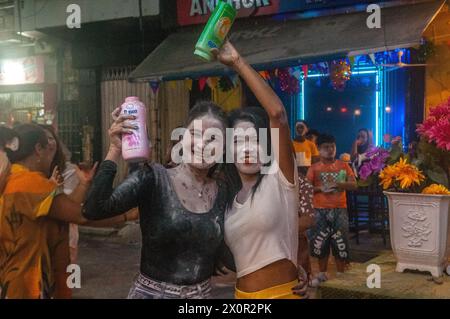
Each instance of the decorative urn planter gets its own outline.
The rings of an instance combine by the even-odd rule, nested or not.
[[[390,232],[392,249],[397,261],[396,271],[401,272],[407,269],[412,270],[427,271],[436,277],[440,277],[445,269],[450,251],[450,196],[442,195],[429,195],[410,193],[406,193],[384,192],[388,199],[389,207]]]

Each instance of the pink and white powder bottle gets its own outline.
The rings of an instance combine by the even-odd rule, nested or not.
[[[147,113],[145,105],[140,101],[138,97],[127,97],[121,107],[121,113],[124,115],[132,115],[136,116],[136,120],[128,120],[127,122],[132,125],[137,127],[131,134],[122,134],[122,156],[127,162],[132,163],[140,162],[148,160],[149,154],[149,142],[147,134]]]

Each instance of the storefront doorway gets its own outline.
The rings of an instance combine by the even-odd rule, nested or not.
[[[18,92],[0,93],[0,123],[3,125],[13,125],[35,122],[41,124],[45,124],[48,116],[48,111],[46,114],[44,107],[44,93],[40,90],[35,92]]]
[[[336,138],[338,155],[342,153],[350,153],[353,142],[359,129],[365,128],[377,134],[379,125],[376,120],[379,105],[377,97],[378,93],[376,89],[377,85],[377,71],[375,70],[357,72],[347,84],[345,90],[341,91],[335,90],[332,85],[328,76],[316,75],[312,75],[305,80],[302,86],[304,99],[301,100],[304,105],[304,116],[310,127],[315,129],[322,133],[333,134]]]

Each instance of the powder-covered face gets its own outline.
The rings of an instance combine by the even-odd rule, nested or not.
[[[182,141],[183,145],[183,152],[190,153],[190,157],[186,159],[188,157],[183,157],[183,161],[197,169],[207,170],[216,164],[216,157],[223,155],[224,145],[223,137],[225,136],[225,129],[221,121],[210,115],[205,115],[191,122],[188,126]]]
[[[305,136],[308,132],[308,127],[302,122],[300,122],[296,124],[296,131],[299,137],[300,136]]]
[[[324,143],[319,146],[319,150],[320,156],[321,158],[329,160],[333,160],[335,158],[336,154],[336,144],[334,143]]]
[[[262,153],[255,126],[252,122],[246,121],[239,121],[234,126],[234,134],[233,138],[234,148],[234,157],[235,165],[238,171],[243,174],[250,175],[258,174],[261,170],[262,165],[260,157]]]

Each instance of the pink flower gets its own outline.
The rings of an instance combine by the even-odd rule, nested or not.
[[[430,116],[425,120],[423,124],[418,125],[417,132],[421,135],[425,137],[429,142],[434,142],[440,148],[444,150],[450,151],[450,99],[446,102],[445,102],[430,110]]]
[[[430,109],[430,112],[429,117],[434,117],[437,119],[439,119],[443,117],[447,117],[450,116],[450,99],[449,97],[448,101],[442,103],[436,107]]]
[[[441,118],[436,124],[429,132],[429,136],[430,140],[434,141],[438,147],[445,150],[450,151],[450,118]]]
[[[428,117],[423,123],[418,125],[417,132],[423,136],[430,138],[429,134],[430,132],[436,124],[437,121],[435,117]]]

